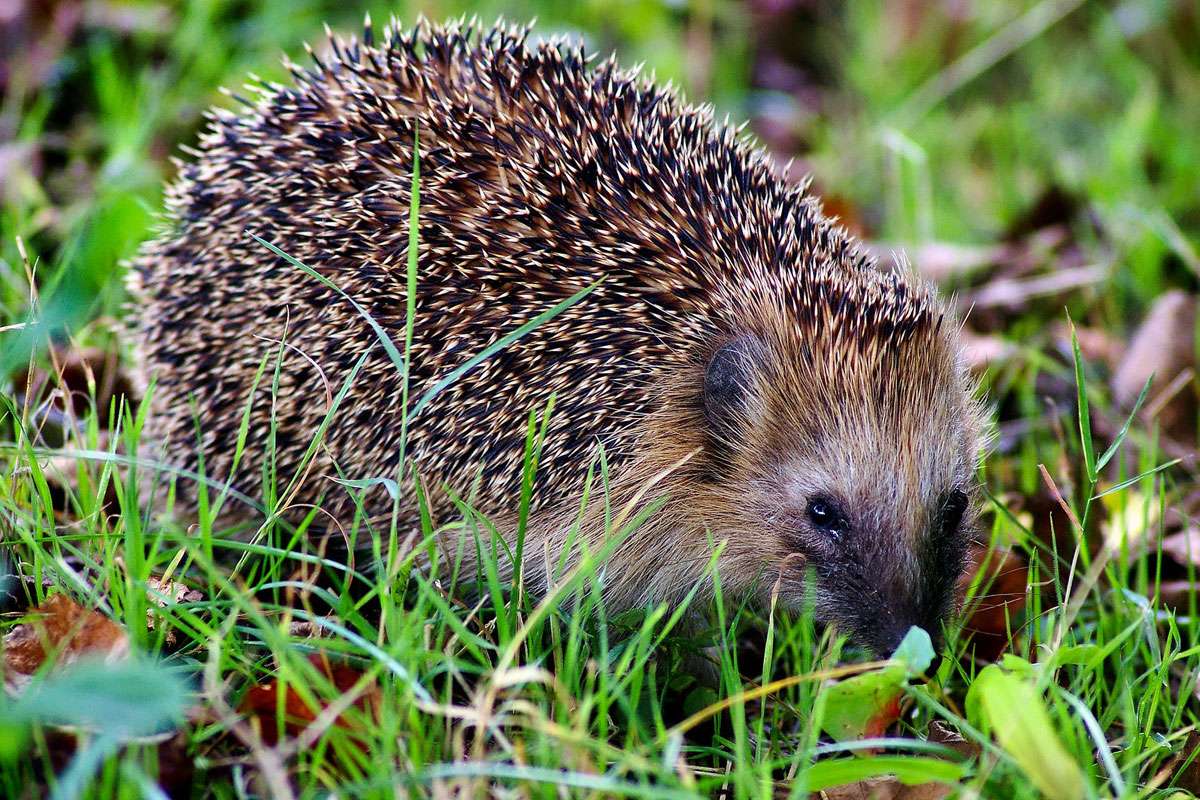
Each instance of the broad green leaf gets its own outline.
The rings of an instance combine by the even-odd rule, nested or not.
[[[9,762],[22,754],[28,735],[27,726],[8,720],[8,713],[1,703],[0,705],[0,727],[0,762]]]
[[[32,683],[20,697],[6,707],[0,707],[0,724],[28,724],[36,722],[84,727],[110,737],[123,738],[149,735],[169,728],[182,719],[190,694],[176,672],[153,662],[135,660],[114,664],[97,661],[84,661]]]
[[[893,775],[899,782],[909,785],[934,782],[954,784],[961,780],[966,772],[966,766],[960,763],[931,757],[887,755],[823,760],[813,764],[807,773],[807,788],[811,792],[885,775]]]
[[[935,654],[931,638],[927,631],[917,626],[912,626],[893,654],[891,660],[901,662],[905,667],[909,677],[914,677],[924,674],[929,668],[934,658]]]
[[[1097,644],[1083,644],[1082,645],[1062,646],[1054,654],[1052,662],[1055,666],[1074,665],[1093,667],[1105,656],[1104,650]]]
[[[913,626],[893,655],[891,666],[847,678],[825,689],[825,713],[822,720],[822,728],[836,740],[842,741],[881,734],[899,715],[899,699],[909,678],[923,674],[932,662],[934,654],[931,640],[926,630]]]
[[[1032,679],[1036,678],[1037,667],[1025,658],[1012,653],[1004,653],[1001,657],[999,663],[1005,670],[1021,678],[1028,679]]]
[[[1085,796],[1085,778],[1079,766],[1065,748],[1058,736],[1042,696],[1031,679],[1023,679],[995,665],[990,665],[980,672],[968,692],[966,703],[968,715],[973,724],[991,733],[1036,787],[1050,800],[1076,800]]]

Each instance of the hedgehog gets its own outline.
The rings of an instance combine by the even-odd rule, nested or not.
[[[528,27],[391,22],[378,41],[368,20],[361,38],[333,36],[306,68],[287,62],[290,84],[255,82],[240,111],[217,110],[168,194],[164,230],[134,262],[135,346],[152,391],[146,431],[170,464],[251,493],[266,473],[296,488],[281,515],[299,518],[320,505],[319,519],[344,531],[358,520],[404,534],[433,519],[442,548],[474,565],[485,556],[462,519],[486,520],[509,546],[495,556],[500,574],[542,592],[585,552],[605,552],[602,589],[610,610],[681,601],[693,591],[712,597],[716,572],[724,594],[803,611],[875,652],[888,653],[914,624],[936,636],[951,614],[972,536],[982,416],[950,309],[908,268],[882,266],[823,210],[807,186],[787,181],[765,152],[672,89],[592,55],[570,37],[535,41]],[[405,342],[413,185],[417,192],[417,276],[407,377],[382,342]],[[532,483],[524,474],[531,411],[544,415],[551,405]],[[566,308],[462,373],[466,361],[553,308]],[[406,421],[405,405],[437,386],[441,392]]]

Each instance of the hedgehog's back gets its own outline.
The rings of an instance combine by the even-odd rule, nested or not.
[[[170,229],[139,257],[137,335],[146,370],[157,380],[148,433],[166,446],[169,460],[256,493],[263,475],[281,488],[302,472],[310,479],[289,502],[311,502],[319,486],[335,514],[351,510],[346,490],[323,478],[395,477],[404,383],[364,312],[400,347],[404,341],[408,231],[415,142],[420,148],[418,291],[409,393],[417,398],[486,347],[572,294],[601,281],[585,301],[538,327],[443,390],[411,426],[410,451],[430,487],[446,481],[461,493],[477,489],[483,511],[514,505],[526,438],[526,416],[556,398],[537,499],[554,499],[579,481],[598,440],[614,467],[632,451],[641,419],[658,404],[664,381],[703,362],[720,338],[747,324],[746,314],[764,293],[792,303],[810,275],[856,275],[867,283],[882,280],[841,232],[824,221],[800,190],[784,186],[762,161],[700,112],[607,62],[589,69],[581,48],[556,42],[528,48],[520,30],[420,26],[414,31],[389,30],[382,45],[337,42],[308,70],[294,69],[295,85],[258,87],[259,98],[240,114],[220,111],[169,195]],[[253,241],[253,232],[336,283],[360,308]],[[386,514],[392,503],[381,486],[368,492],[367,511]],[[246,442],[235,468],[242,418],[249,408]],[[330,406],[344,390],[336,416],[323,428]],[[324,445],[310,454],[310,442],[323,429]]]

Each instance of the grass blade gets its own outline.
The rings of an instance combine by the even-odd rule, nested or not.
[[[1151,374],[1140,393],[1130,413],[1110,446],[1101,456],[1096,465],[1097,472],[1102,470],[1116,453],[1126,437],[1133,421],[1143,405],[1155,376]]]
[[[318,280],[327,287],[335,291],[351,304],[373,330],[389,358],[403,374],[407,373],[404,359],[383,328],[362,305],[328,278],[282,250],[278,247],[253,233],[249,233],[250,237],[293,266]]]
[[[1078,417],[1082,448],[1086,467],[1090,481],[1094,484],[1097,476],[1097,469],[1090,419],[1087,391],[1083,368],[1083,362],[1078,342],[1077,334],[1074,324],[1070,321],[1071,333],[1071,339],[1077,395]]]
[[[1145,478],[1167,469],[1180,463],[1182,459],[1176,458],[1141,473],[1133,477],[1119,483],[1095,495],[1093,499],[1098,499],[1120,491],[1140,481]]]
[[[442,391],[471,369],[538,327],[576,305],[600,285],[601,279],[557,304],[491,344],[478,354],[462,364],[436,383],[424,393],[410,412],[411,417],[417,415]]]

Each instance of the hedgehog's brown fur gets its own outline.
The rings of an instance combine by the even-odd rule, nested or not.
[[[595,549],[625,508],[666,503],[611,556],[606,573],[609,600],[619,606],[677,598],[703,578],[714,545],[724,543],[719,568],[725,591],[780,591],[785,602],[800,603],[807,564],[818,577],[817,614],[883,648],[910,622],[937,625],[962,566],[963,525],[938,523],[947,499],[968,488],[978,447],[978,413],[958,354],[955,328],[926,289],[907,275],[878,268],[800,187],[786,185],[765,160],[700,110],[607,61],[591,67],[580,46],[559,41],[530,45],[521,30],[420,24],[409,32],[390,26],[382,43],[330,40],[330,54],[295,74],[295,86],[261,86],[249,112],[219,112],[169,196],[170,230],[146,248],[136,265],[137,339],[148,375],[156,379],[148,430],[180,467],[198,469],[196,429],[206,474],[251,490],[270,451],[281,486],[291,478],[338,389],[364,351],[372,350],[330,427],[296,503],[301,514],[322,493],[328,514],[347,522],[353,509],[349,491],[328,479],[396,476],[402,377],[356,308],[252,239],[253,232],[321,272],[363,306],[398,343],[403,342],[412,152],[417,132],[420,146],[419,271],[411,377],[413,398],[501,335],[603,277],[591,296],[467,373],[411,422],[409,451],[442,523],[460,516],[452,498],[467,497],[509,537],[514,529],[528,414],[555,397],[524,547],[527,579],[541,586],[571,532]],[[579,513],[580,488],[601,442],[610,478],[607,494]],[[842,504],[848,530],[814,528],[810,505],[817,494]],[[244,458],[230,475],[243,410],[265,362],[252,403]],[[394,505],[382,486],[364,492],[367,513],[387,520]],[[401,531],[415,526],[418,512],[408,483],[400,507]],[[717,353],[728,355],[724,382],[709,369]]]

